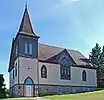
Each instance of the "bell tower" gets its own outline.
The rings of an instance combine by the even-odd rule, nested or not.
[[[9,67],[8,71],[10,76],[10,83],[11,95],[15,97],[20,96],[31,96],[29,97],[36,95],[33,93],[35,93],[34,89],[35,85],[39,84],[38,83],[37,74],[38,58],[38,42],[39,36],[37,36],[33,29],[31,21],[29,15],[27,5],[26,3],[25,9],[21,23],[18,31],[15,38],[13,39],[11,53]],[[31,92],[28,91],[31,89]],[[20,94],[17,93],[20,91]]]
[[[31,23],[28,11],[27,6],[28,5],[26,5],[24,13],[20,26],[19,30],[17,34],[17,37],[19,37],[19,54],[23,54],[24,55],[31,58],[32,57],[33,58],[37,58],[38,56],[38,40],[39,38],[34,31]],[[20,56],[22,55],[18,55]]]

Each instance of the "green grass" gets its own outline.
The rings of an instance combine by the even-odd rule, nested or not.
[[[96,91],[95,92],[90,92],[90,93],[79,93],[79,94],[54,95],[54,96],[45,96],[43,97],[44,99],[43,100],[47,99],[46,100],[104,100],[104,90]],[[17,98],[17,99],[16,98],[9,98],[4,100],[36,100],[31,98],[27,98],[27,99],[26,98],[21,98],[21,99],[20,98]],[[42,100],[42,99],[41,100]]]
[[[104,100],[104,90],[100,90],[102,91],[98,91],[87,93],[73,94],[65,95],[61,95],[49,96],[44,97],[51,100]]]

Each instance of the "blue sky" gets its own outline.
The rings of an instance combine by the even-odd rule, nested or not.
[[[34,30],[35,30],[36,34],[40,36],[40,38],[39,42],[57,46],[73,49],[79,50],[81,52],[87,57],[91,50],[97,42],[102,46],[104,45],[104,0],[28,0],[28,5],[29,13],[31,17]],[[7,70],[8,70],[9,57],[12,38],[15,36],[19,28],[20,23],[23,15],[24,9],[24,7],[26,0],[2,0],[0,4],[0,43],[1,47],[0,51],[0,73],[3,73],[5,77],[7,86],[8,88],[8,74]]]

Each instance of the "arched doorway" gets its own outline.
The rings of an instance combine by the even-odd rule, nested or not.
[[[33,84],[34,84],[33,80],[29,77],[27,77],[24,82],[24,96],[27,97],[32,97],[33,95]]]

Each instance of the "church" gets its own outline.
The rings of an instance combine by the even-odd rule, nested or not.
[[[37,36],[33,29],[28,11],[27,7],[25,7],[25,9],[23,17],[21,22],[20,27],[15,37],[12,41],[11,51],[9,65],[8,71],[9,73],[9,88],[11,97],[33,97],[38,95],[41,96],[46,95],[63,94],[67,94],[81,92],[91,91],[97,87],[96,69],[94,68],[86,57],[78,51],[60,47],[57,47],[45,44],[39,43],[38,41],[41,37]]]

